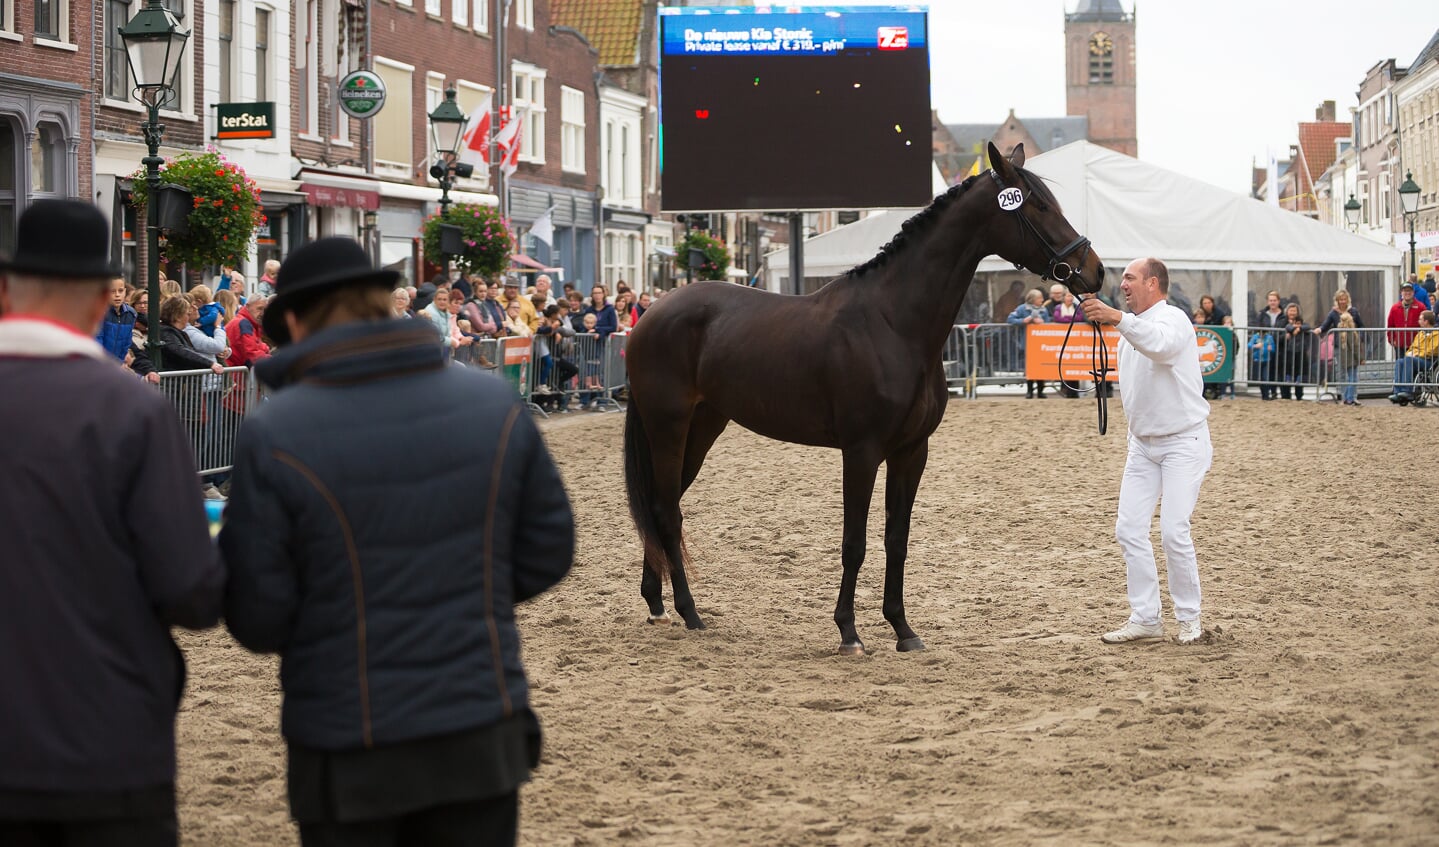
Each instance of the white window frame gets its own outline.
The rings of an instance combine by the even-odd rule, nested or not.
[[[425,11],[426,15],[438,18],[442,17],[442,5],[441,0],[425,0]]]
[[[275,10],[267,5],[256,5],[254,12],[253,29],[254,33],[251,45],[251,53],[254,60],[254,71],[256,78],[253,90],[255,100],[265,103],[270,95],[271,57],[275,47]],[[260,25],[261,12],[268,17],[268,26],[264,27]],[[263,54],[258,49],[263,40],[265,47]],[[261,85],[267,86],[263,94],[260,89]]]
[[[240,23],[241,12],[239,0],[219,0],[215,4],[215,34],[217,77],[217,97],[219,102],[237,102],[241,100],[241,81],[236,71],[237,59],[241,52],[238,42],[241,28]],[[229,38],[223,37],[223,25],[227,11],[229,15]]]
[[[338,82],[355,69],[356,57],[363,53],[363,45],[352,43],[348,16],[356,13],[355,8],[347,4],[340,4],[336,11],[338,26],[337,38],[335,46],[335,85],[338,89]],[[339,105],[338,90],[331,98],[333,106],[332,142],[344,146],[354,146],[350,134],[351,117]]]
[[[430,71],[426,73],[425,90],[425,112],[427,116],[444,100],[445,82],[445,75]],[[426,153],[425,166],[422,170],[428,172],[429,167],[435,163],[438,152],[435,147],[434,136],[427,117],[425,130],[426,146]]]
[[[641,262],[643,255],[643,236],[639,231],[619,230],[606,230],[603,248],[603,276],[605,285],[612,291],[619,280],[625,280],[633,290],[643,288],[644,284],[640,282]]]
[[[319,82],[320,78],[318,36],[320,17],[320,0],[298,0],[297,16],[304,16],[303,29],[295,35],[304,39],[295,46],[297,51],[304,50],[305,66],[297,69],[299,75],[298,86],[304,99],[304,107],[298,134],[302,139],[319,141]]]
[[[15,22],[14,0],[0,0],[0,20],[4,20],[0,25],[0,39],[23,41],[23,36],[18,33]]]
[[[58,6],[57,38],[41,37],[36,31],[33,16],[33,0],[29,0],[32,4],[32,19],[31,24],[34,35],[34,43],[41,46],[59,47],[63,49],[76,50],[77,46],[71,39],[70,34],[71,12],[71,0],[53,0]],[[14,20],[12,15],[8,20]]]
[[[561,113],[562,130],[561,135],[562,169],[568,172],[582,174],[586,173],[585,136],[585,113],[586,105],[583,91],[561,85]]]
[[[374,71],[384,79],[382,68],[399,73],[408,74],[410,85],[403,93],[403,99],[389,80],[385,80],[387,92],[392,101],[388,106],[395,109],[396,113],[390,122],[403,121],[406,129],[401,136],[406,140],[409,148],[404,154],[404,159],[386,159],[379,156],[379,140],[376,141],[375,168],[377,175],[397,177],[407,181],[414,177],[413,150],[413,79],[416,68],[412,65],[376,55],[374,59]]]
[[[102,13],[104,29],[100,44],[103,55],[101,97],[110,104],[130,101],[134,86],[129,74],[130,70],[123,43],[118,34],[118,29],[127,22],[110,20],[111,4],[110,0],[106,0]],[[111,54],[117,46],[121,61],[121,72],[124,78],[123,89],[124,100],[119,99],[109,93],[111,79],[110,70]],[[130,7],[130,0],[117,0],[127,9],[127,21]],[[13,3],[13,0],[0,0],[5,3]]]
[[[533,31],[535,26],[534,0],[515,0],[514,4],[515,14],[515,22],[518,27],[522,29]]]
[[[192,121],[197,119],[194,108],[195,74],[194,45],[188,45],[181,58],[182,66],[180,70],[176,102],[179,108],[163,107],[160,114],[170,118]],[[126,64],[127,86],[130,90],[123,99],[103,95],[103,106],[141,113],[146,110],[133,96],[133,80],[128,77],[130,67]],[[181,27],[193,29],[195,9],[194,0],[183,0],[179,3]],[[146,0],[129,0],[126,21],[115,23],[114,27],[124,26]],[[61,45],[37,40],[37,42],[72,50],[78,49],[72,45]],[[176,4],[171,0],[163,5],[173,10]],[[102,83],[101,92],[106,91]],[[109,12],[107,3],[105,14]]]
[[[469,16],[470,0],[451,0],[451,19],[454,24],[461,27],[469,28]]]
[[[489,10],[491,0],[474,0],[474,5],[471,24],[473,31],[480,33],[488,33],[490,29],[489,22]]]
[[[489,86],[469,81],[462,78],[454,81],[457,92],[457,103],[468,118],[466,131],[473,125],[477,117],[474,111],[485,100],[486,96],[490,96],[491,120],[491,136],[497,129],[494,120],[494,108],[493,89]],[[459,180],[463,185],[476,184],[482,188],[487,188],[490,180],[489,168],[477,166],[471,178]]]
[[[545,162],[545,134],[546,114],[544,97],[547,71],[529,64],[516,62],[512,64],[512,114],[520,114],[523,120],[519,161],[541,164]]]

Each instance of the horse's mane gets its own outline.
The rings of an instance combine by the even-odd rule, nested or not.
[[[967,178],[962,182],[952,186],[933,200],[931,204],[905,221],[900,230],[890,241],[883,246],[878,254],[869,260],[847,271],[843,276],[850,277],[858,277],[871,270],[881,267],[906,246],[911,238],[932,227],[942,212],[946,209],[974,183],[979,176],[975,175]]]
[[[910,240],[933,226],[942,212],[946,209],[982,175],[972,175],[935,198],[931,204],[905,221],[900,230],[889,242],[884,245],[876,256],[846,272],[843,277],[857,277],[882,266],[906,247]],[[1016,168],[1027,187],[1044,201],[1058,209],[1058,201],[1038,176],[1022,168]]]

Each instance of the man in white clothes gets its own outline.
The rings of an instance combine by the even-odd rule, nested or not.
[[[1187,314],[1166,302],[1169,284],[1166,266],[1155,258],[1142,258],[1129,263],[1120,282],[1129,315],[1090,297],[1082,302],[1085,320],[1115,325],[1119,332],[1118,367],[1121,395],[1128,424],[1128,457],[1121,484],[1115,535],[1126,559],[1130,619],[1119,629],[1102,635],[1102,641],[1112,644],[1158,640],[1164,638],[1158,577],[1150,530],[1156,502],[1161,502],[1160,524],[1171,598],[1179,625],[1178,644],[1191,644],[1201,639],[1201,595],[1195,551],[1190,532],[1190,517],[1213,455],[1207,423],[1210,407],[1202,396],[1203,385],[1195,332]]]

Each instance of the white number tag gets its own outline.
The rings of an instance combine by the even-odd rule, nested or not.
[[[1005,211],[1012,211],[1018,209],[1024,203],[1024,198],[1022,192],[1017,188],[1007,188],[998,193],[998,200],[1000,208]]]

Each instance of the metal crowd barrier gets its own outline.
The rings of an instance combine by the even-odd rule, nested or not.
[[[160,373],[159,389],[169,398],[189,434],[198,474],[213,475],[229,470],[232,466],[235,441],[244,415],[255,401],[253,381],[248,367],[230,367],[217,374],[210,370],[174,371]]]
[[[624,363],[624,352],[628,338],[627,334],[615,333],[603,338],[594,333],[580,333],[569,337],[552,335],[538,336],[531,340],[532,385],[517,388],[522,396],[535,410],[545,414],[582,408],[613,411],[620,409],[617,400],[623,398],[627,379]],[[543,354],[545,349],[549,351],[547,362]]]
[[[1421,399],[1426,395],[1439,399],[1439,362],[1411,361],[1398,365],[1417,330],[1393,330],[1382,328],[1334,329],[1324,335],[1256,327],[1234,327],[1233,383],[1208,383],[1214,396],[1254,395],[1279,398],[1340,400],[1351,386],[1356,398],[1387,397],[1399,387]],[[942,353],[947,381],[954,392],[975,398],[981,386],[1024,385],[1024,326],[1005,324],[955,325]],[[1346,349],[1359,358],[1358,364],[1346,368],[1339,354]]]

